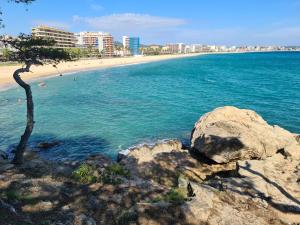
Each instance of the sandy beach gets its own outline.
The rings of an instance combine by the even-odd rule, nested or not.
[[[31,72],[22,74],[22,78],[26,81],[29,82],[33,81],[37,79],[45,79],[50,77],[59,75],[60,73],[64,74],[65,73],[75,72],[89,70],[105,68],[126,65],[144,63],[157,61],[171,59],[187,57],[195,56],[201,54],[188,54],[184,55],[170,55],[148,56],[116,58],[97,59],[81,60],[69,62],[63,62],[58,64],[55,69],[52,65],[36,66],[31,66]],[[6,89],[10,87],[15,86],[16,84],[13,78],[13,72],[17,69],[21,67],[17,65],[11,66],[0,66],[0,90]]]

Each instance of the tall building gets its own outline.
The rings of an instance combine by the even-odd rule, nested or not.
[[[178,43],[178,53],[181,54],[185,53],[185,44],[181,43]]]
[[[76,39],[74,35],[74,33],[66,31],[60,29],[47,26],[38,26],[33,28],[32,29],[32,36],[35,37],[50,39],[54,39],[56,42],[55,46],[57,47],[66,48],[75,47]]]
[[[88,47],[97,48],[98,50],[99,44],[99,38],[104,34],[100,32],[81,32],[74,35],[76,36],[77,41],[76,45],[80,47]]]
[[[164,53],[169,54],[175,54],[179,53],[179,45],[177,44],[168,44],[164,47],[166,47],[164,51]]]
[[[113,36],[109,34],[106,34],[101,37],[99,47],[100,45],[100,49],[102,49],[103,53],[104,56],[108,57],[112,57],[114,54],[114,41]]]
[[[129,37],[127,36],[123,36],[123,41],[122,41],[124,49],[128,49],[129,47]]]
[[[129,49],[132,55],[140,55],[140,41],[139,37],[130,37],[129,40]]]
[[[108,33],[96,32],[81,32],[76,34],[77,41],[76,45],[79,47],[83,47],[86,48],[91,47],[99,50],[99,52],[103,55],[107,57],[112,57],[114,53],[114,41],[112,35]]]

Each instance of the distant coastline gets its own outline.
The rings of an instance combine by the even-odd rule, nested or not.
[[[93,59],[80,60],[69,62],[65,62],[58,64],[56,68],[51,65],[37,66],[32,66],[31,72],[23,74],[23,79],[29,83],[34,82],[40,80],[45,80],[57,76],[61,74],[66,75],[85,71],[125,66],[154,62],[158,61],[174,59],[197,56],[203,55],[216,54],[230,54],[253,53],[276,52],[278,51],[263,51],[257,52],[247,51],[245,52],[213,52],[201,53],[179,54],[166,55],[148,56],[129,57],[115,58]],[[3,66],[0,66],[0,91],[4,91],[17,86],[13,78],[13,73],[16,69],[20,68],[20,65],[7,65]]]

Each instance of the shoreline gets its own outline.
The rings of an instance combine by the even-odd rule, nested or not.
[[[25,82],[31,83],[36,81],[49,79],[59,75],[59,74],[68,75],[81,72],[97,70],[118,67],[128,66],[160,61],[176,59],[210,54],[212,53],[193,53],[181,55],[177,54],[171,55],[147,56],[135,57],[109,58],[101,59],[93,59],[81,60],[66,62],[62,62],[58,64],[56,69],[52,65],[36,66],[31,66],[31,72],[27,73],[24,73],[22,77]],[[14,80],[12,75],[14,71],[20,67],[20,65],[14,65],[12,66],[0,66],[0,74],[3,76],[0,76],[0,92],[8,90],[17,86]]]
[[[141,64],[162,61],[176,59],[199,56],[206,55],[229,54],[258,53],[256,52],[250,52],[213,52],[195,53],[183,54],[161,55],[153,56],[125,57],[115,58],[93,59],[81,59],[76,61],[62,62],[56,65],[58,68],[54,68],[52,65],[36,66],[31,66],[31,72],[24,73],[22,77],[24,81],[30,83],[44,80],[52,78],[61,74],[66,75],[70,75],[76,73],[118,67],[128,66]],[[19,86],[15,82],[12,75],[14,71],[20,67],[20,65],[11,65],[7,66],[0,66],[0,92],[8,90]],[[278,52],[276,51],[266,51],[269,52]],[[265,52],[258,52],[261,53],[267,53]]]

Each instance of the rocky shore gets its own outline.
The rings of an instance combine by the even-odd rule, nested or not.
[[[191,147],[184,147],[179,140],[165,140],[151,146],[147,145],[140,146],[119,154],[117,163],[101,155],[91,155],[83,162],[65,163],[51,162],[40,158],[38,154],[32,151],[27,151],[25,164],[17,167],[9,163],[6,153],[0,151],[0,224],[7,225],[30,224],[47,225],[142,224],[158,224],[167,225],[172,224],[239,225],[300,224],[300,136],[279,127],[270,125],[254,111],[240,109],[233,107],[222,107],[203,115],[196,124],[191,134]],[[52,144],[42,143],[48,147]]]

